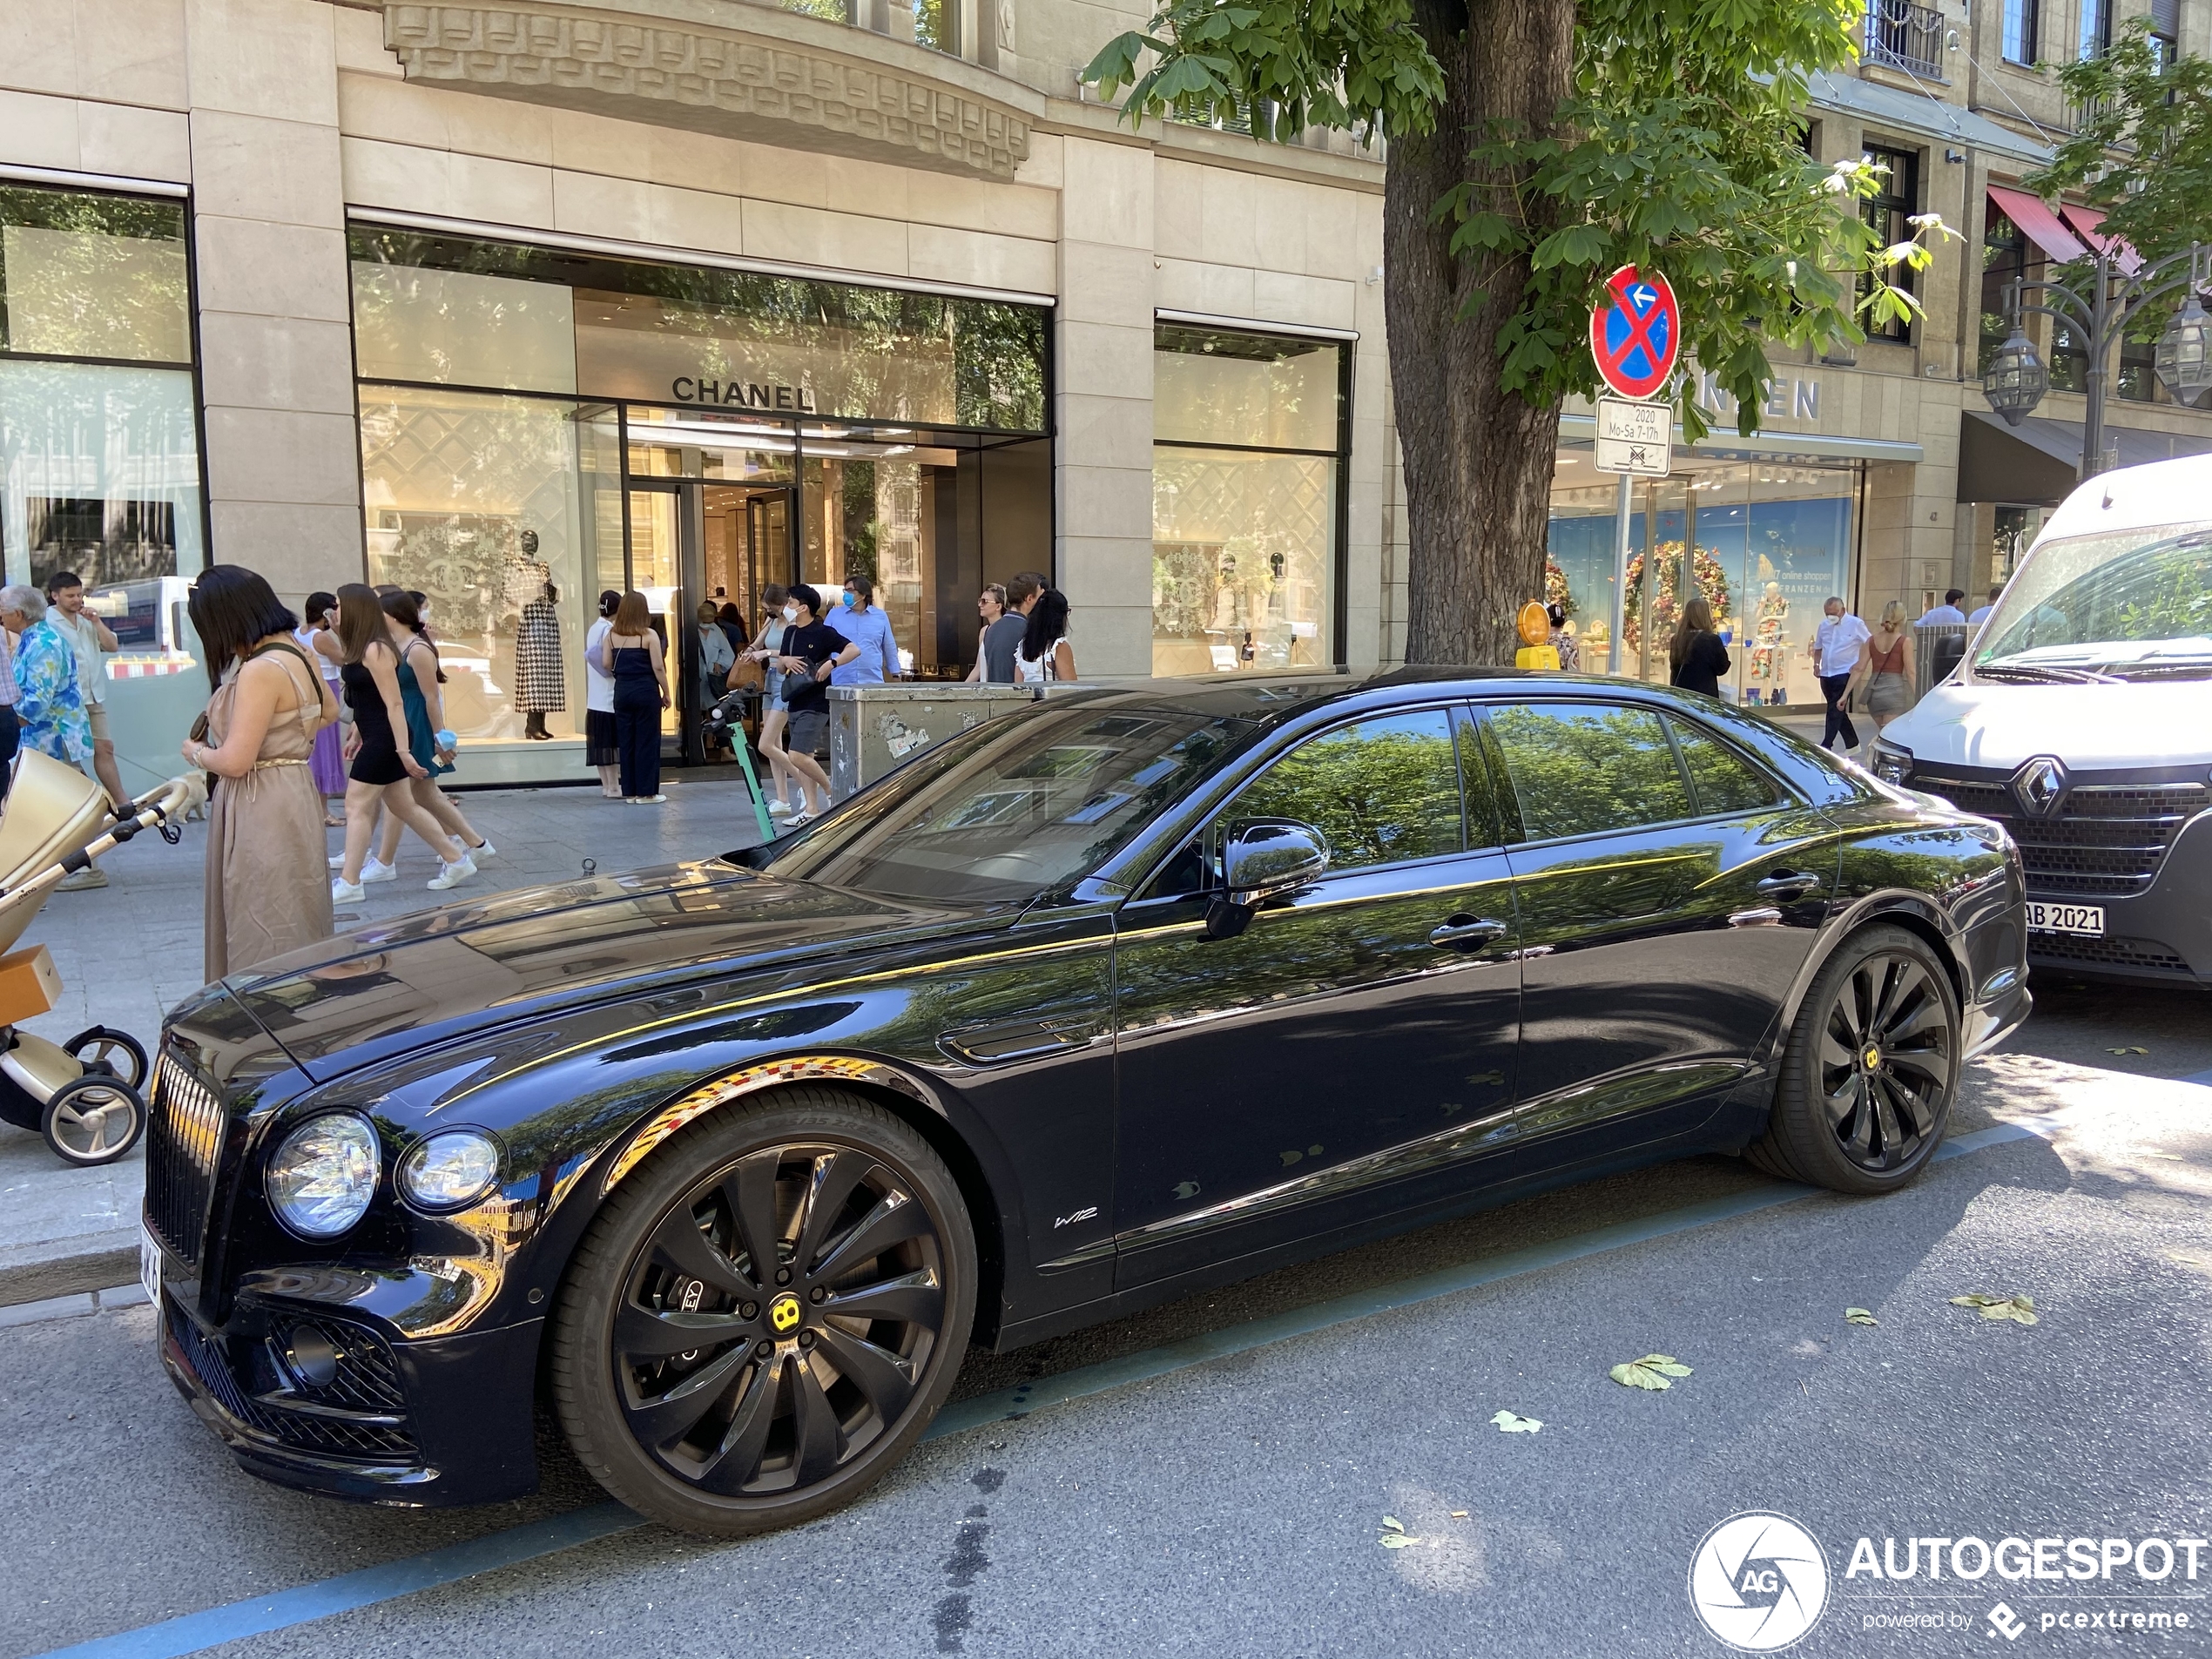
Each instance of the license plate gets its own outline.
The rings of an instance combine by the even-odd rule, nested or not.
[[[139,1259],[141,1283],[152,1305],[158,1312],[161,1298],[161,1249],[142,1221],[139,1244]]]
[[[2103,937],[2106,928],[2104,907],[2030,900],[2026,903],[2027,928],[2032,931],[2059,933],[2091,937]]]

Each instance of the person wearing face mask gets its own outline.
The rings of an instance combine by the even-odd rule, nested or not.
[[[771,671],[786,677],[785,690],[789,713],[786,760],[817,804],[790,819],[790,827],[798,827],[829,807],[828,777],[814,757],[826,734],[828,717],[827,689],[833,660],[848,641],[815,617],[821,596],[813,586],[800,583],[788,589],[786,615],[793,620],[784,634],[780,650],[770,661]]]
[[[762,714],[758,748],[771,767],[773,798],[766,805],[771,816],[784,817],[805,806],[804,786],[790,765],[786,746],[789,713],[783,694],[783,674],[773,666],[773,658],[782,651],[784,639],[797,619],[797,607],[789,603],[786,587],[772,582],[762,588],[763,620],[751,648],[740,653],[742,658],[764,665]]]
[[[824,620],[845,642],[834,658],[831,684],[840,685],[876,685],[900,678],[901,671],[895,643],[886,611],[873,603],[873,578],[857,572],[846,578],[838,605]]]

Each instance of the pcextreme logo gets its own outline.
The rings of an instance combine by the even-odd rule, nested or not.
[[[1770,1512],[1747,1512],[1727,1518],[1706,1534],[1693,1555],[1689,1579],[1689,1599],[1698,1616],[1710,1634],[1730,1647],[1747,1652],[1773,1652],[1792,1646],[1812,1629],[1828,1603],[1830,1577],[1827,1559],[1817,1540],[1794,1519]]]

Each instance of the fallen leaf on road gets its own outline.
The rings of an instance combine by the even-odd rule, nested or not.
[[[1395,1517],[1386,1515],[1382,1518],[1382,1532],[1377,1541],[1384,1548],[1399,1548],[1422,1542],[1419,1537],[1407,1534],[1403,1523]]]
[[[1984,1318],[1993,1320],[2012,1320],[2030,1326],[2037,1323],[2032,1297],[2023,1294],[2004,1298],[1977,1293],[1949,1298],[1952,1305],[1976,1308]]]
[[[2149,1151],[2142,1155],[2148,1157],[2165,1161],[2187,1161],[2180,1156],[2165,1152]]]
[[[2176,1252],[2168,1252],[2170,1259],[2179,1264],[2199,1267],[2212,1267],[2212,1260]]]
[[[1638,1359],[1613,1366],[1608,1372],[1611,1379],[1624,1386],[1653,1391],[1665,1391],[1672,1386],[1671,1379],[1691,1375],[1691,1368],[1664,1354],[1653,1353]]]
[[[1521,1416],[1509,1410],[1501,1409],[1490,1420],[1503,1433],[1536,1433],[1544,1426],[1541,1420]]]
[[[1450,1511],[1451,1519],[1465,1519],[1469,1517],[1470,1512],[1466,1510]]]
[[[2107,1052],[2115,1055],[2147,1055],[2149,1052],[2146,1047],[2123,1047],[2108,1048]]]
[[[1879,1321],[1870,1310],[1858,1307],[1849,1307],[1844,1310],[1844,1316],[1845,1322],[1857,1325],[1877,1326]]]

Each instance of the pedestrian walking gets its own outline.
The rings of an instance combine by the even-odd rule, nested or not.
[[[774,798],[766,804],[771,816],[784,817],[806,807],[805,783],[791,766],[786,748],[788,710],[783,698],[784,675],[773,664],[799,612],[783,583],[767,583],[762,591],[763,623],[745,658],[762,666],[764,677],[761,723],[757,747],[770,766]]]
[[[448,835],[466,847],[471,864],[496,858],[497,850],[470,824],[458,806],[438,787],[436,779],[454,772],[455,734],[445,729],[441,687],[446,682],[435,643],[429,637],[411,593],[388,591],[379,597],[392,638],[400,653],[398,677],[407,725],[407,747],[428,775],[409,778],[408,786],[415,800]],[[387,816],[381,825],[378,852],[363,865],[362,883],[394,880],[402,826],[397,819]]]
[[[1013,685],[1016,679],[1015,660],[1026,631],[1026,617],[1015,609],[1015,589],[1022,587],[1022,599],[1034,599],[1034,590],[1027,588],[1022,577],[1008,584],[987,584],[979,597],[978,607],[981,622],[976,664],[968,678],[972,682]]]
[[[701,710],[711,711],[732,687],[738,658],[722,627],[718,608],[710,601],[703,601],[697,606],[698,673]],[[709,759],[731,753],[725,728],[720,741],[707,752]]]
[[[1017,682],[1029,685],[1071,681],[1076,678],[1075,659],[1069,637],[1069,603],[1058,590],[1046,587],[1029,599],[1027,609],[1024,636],[1016,655]]]
[[[103,657],[120,651],[119,641],[104,619],[86,610],[84,581],[76,572],[65,570],[55,572],[44,584],[51,624],[70,639],[74,656],[82,701],[92,738],[94,772],[118,810],[132,799],[120,780],[105,704],[106,677]]]
[[[586,718],[586,764],[597,768],[604,798],[621,799],[619,783],[619,749],[614,709],[614,680],[602,664],[601,648],[621,601],[621,594],[610,589],[598,597],[597,614],[587,632],[584,652],[587,698]]]
[[[319,590],[309,594],[303,604],[304,619],[293,637],[326,683],[338,707],[344,708],[339,688],[339,646],[331,617],[337,603],[334,593]],[[345,721],[335,718],[318,730],[310,759],[310,775],[324,801],[325,827],[342,827],[342,819],[333,811],[333,803],[343,800],[347,779],[343,746]]]
[[[785,732],[785,762],[800,783],[801,809],[790,819],[791,827],[799,826],[829,807],[829,779],[815,757],[826,734],[828,718],[827,687],[833,659],[850,642],[818,618],[820,593],[810,584],[799,583],[787,588],[786,615],[792,618],[771,667],[780,675],[788,717]]]
[[[1964,590],[1954,588],[1946,591],[1942,604],[1930,608],[1917,620],[1915,626],[1965,625],[1969,618],[1959,607],[1959,602],[1966,597]]]
[[[1978,627],[1987,619],[2003,594],[2004,587],[2001,583],[1991,587],[1987,591],[1986,603],[1977,608],[1967,618],[1968,624]]]
[[[660,711],[668,709],[671,700],[662,641],[651,626],[649,605],[643,594],[634,590],[623,594],[610,631],[601,644],[602,667],[613,678],[621,793],[625,801],[633,804],[660,804],[667,799],[660,791]]]
[[[1880,631],[1861,644],[1862,667],[1867,685],[1865,709],[1874,720],[1876,733],[1909,709],[1913,700],[1913,645],[1903,602],[1892,599],[1884,609]]]
[[[1731,664],[1726,647],[1716,629],[1711,606],[1703,594],[1697,594],[1685,604],[1669,647],[1673,686],[1718,698],[1720,679],[1730,672]]]
[[[744,623],[743,614],[736,604],[718,598],[716,603],[717,620],[734,656],[745,651],[750,642]]]
[[[1561,671],[1572,672],[1580,671],[1579,643],[1567,626],[1568,616],[1564,605],[1554,602],[1547,606],[1547,617],[1548,624],[1548,643],[1557,654]]]
[[[329,893],[334,902],[358,902],[365,894],[361,880],[380,806],[421,836],[439,854],[441,871],[428,885],[434,890],[448,890],[476,873],[465,846],[450,838],[415,798],[410,780],[428,775],[427,769],[401,742],[408,726],[400,680],[401,653],[376,590],[362,583],[346,583],[338,591],[338,632],[343,652],[340,680],[353,711],[355,740],[346,801],[345,848]]]
[[[877,685],[899,679],[902,674],[888,615],[873,602],[874,589],[872,577],[857,573],[846,578],[838,606],[823,620],[846,642],[834,658],[831,684],[840,685]]]
[[[1863,658],[1862,646],[1870,633],[1863,621],[1846,610],[1843,598],[1831,595],[1824,603],[1824,620],[1817,626],[1810,650],[1827,712],[1820,747],[1830,748],[1840,734],[1846,753],[1858,748],[1859,740],[1847,708],[1848,696],[1859,674]]]
[[[53,626],[45,597],[39,590],[23,583],[0,588],[0,624],[12,636],[14,681],[20,746],[41,752],[83,772],[93,757],[93,738],[83,701],[74,651],[68,637]],[[90,865],[57,883],[57,891],[78,891],[109,886],[107,875],[96,865]]]
[[[336,725],[339,705],[314,657],[295,637],[300,624],[259,574],[240,566],[216,564],[197,577],[187,597],[188,614],[199,637],[211,685],[204,734],[182,744],[184,759],[220,779],[212,796],[205,873],[203,978],[210,983],[233,972],[327,939],[334,933],[333,896],[324,861],[323,797],[314,776],[312,758],[319,735]]]

